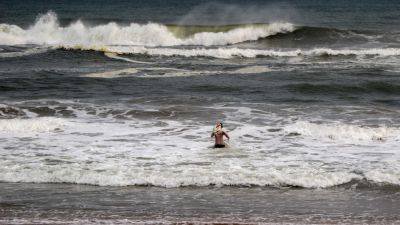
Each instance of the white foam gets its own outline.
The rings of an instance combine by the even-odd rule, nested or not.
[[[70,126],[64,127],[63,135],[55,133],[50,137],[45,136],[35,142],[41,146],[51,145],[51,155],[30,158],[29,164],[20,164],[13,162],[19,159],[16,151],[13,158],[1,164],[0,181],[13,182],[43,182],[88,184],[106,186],[151,185],[165,187],[223,185],[298,186],[310,188],[320,188],[329,187],[346,183],[354,179],[362,179],[359,175],[344,171],[329,171],[310,164],[306,161],[301,162],[297,167],[285,166],[287,158],[275,159],[259,155],[258,151],[235,150],[237,146],[228,150],[218,151],[207,148],[212,140],[208,138],[210,130],[210,126],[197,126],[193,122],[189,128],[180,122],[174,121],[161,121],[166,124],[158,128],[143,121],[132,121],[132,123],[104,123],[100,121],[95,123],[84,123],[77,121],[70,121]],[[262,138],[262,133],[257,133],[258,129],[253,126],[253,130],[245,128],[230,133],[232,138],[249,134],[257,138]],[[26,148],[23,153],[37,154],[41,152],[34,149]],[[101,133],[101,135],[88,137],[81,134]],[[110,142],[109,139],[126,139],[130,141],[124,141]],[[30,128],[36,131],[49,130],[49,123],[45,129]],[[57,160],[56,164],[47,164],[46,160]],[[186,136],[198,137],[195,139],[187,139]],[[242,143],[239,138],[235,145]],[[58,124],[50,129],[61,126]],[[49,138],[53,141],[47,144]],[[240,155],[247,155],[243,159]]]
[[[337,56],[342,55],[349,56],[347,55],[366,56],[400,56],[400,48],[367,49],[345,49],[339,50],[323,48],[319,48],[310,50],[303,50],[299,49],[295,50],[269,50],[255,49],[231,47],[205,48],[196,48],[190,49],[157,47],[135,46],[65,46],[63,47],[74,49],[113,52],[120,54],[140,54],[162,56],[172,56],[195,57],[210,57],[226,59],[237,57],[250,58],[261,57],[288,57],[311,56],[322,56],[326,55]]]
[[[85,74],[84,77],[99,78],[114,78],[121,77],[134,74],[138,72],[138,70],[134,68],[128,68],[126,69],[111,71],[97,73],[93,73]]]
[[[222,161],[220,166],[212,166],[208,167],[192,165],[187,165],[184,169],[177,166],[159,168],[159,166],[146,168],[138,168],[138,167],[108,163],[106,167],[96,163],[94,165],[56,166],[40,166],[34,169],[21,169],[25,166],[16,166],[6,169],[0,176],[0,181],[15,182],[56,183],[65,183],[88,184],[104,186],[152,185],[163,187],[204,186],[214,185],[219,186],[230,185],[252,186],[250,185],[265,186],[297,186],[309,188],[325,188],[347,183],[354,179],[362,179],[362,176],[356,174],[344,172],[329,172],[318,169],[308,168],[291,169],[291,168],[278,169],[274,168],[259,168],[255,170],[250,170],[242,164],[227,163]]]
[[[183,49],[179,48],[152,48],[141,46],[90,46],[87,48],[80,46],[68,46],[73,49],[92,50],[114,52],[120,54],[144,54],[148,55],[169,56],[173,56],[196,57],[200,56],[203,57],[210,57],[228,59],[234,57],[238,57],[253,58],[259,56],[284,57],[294,57],[299,55],[303,52],[301,50],[289,51],[262,50],[256,49],[245,49],[233,47],[206,48]]]
[[[148,62],[138,61],[134,60],[119,56],[118,54],[109,52],[105,52],[105,56],[109,57],[109,58],[125,61],[134,63],[143,64],[151,64]]]
[[[329,123],[321,124],[313,123],[306,121],[299,121],[285,127],[286,133],[296,133],[300,134],[304,136],[310,136],[314,138],[326,138],[334,140],[338,139],[339,140],[357,141],[358,140],[384,140],[390,138],[396,137],[400,134],[400,130],[396,128],[384,127],[361,127],[357,125],[353,125],[340,123]]]
[[[367,179],[376,183],[380,183],[391,184],[400,185],[400,176],[399,169],[398,167],[396,168],[391,169],[393,170],[384,169],[386,170],[378,169],[380,170],[377,169],[366,172],[365,175],[366,179]]]
[[[50,132],[55,131],[59,129],[62,129],[64,125],[64,121],[61,119],[49,117],[38,117],[40,118],[20,119],[4,119],[0,120],[0,132],[5,133],[14,133],[18,134],[44,132]]]
[[[188,45],[201,45],[205,46],[234,44],[246,41],[254,40],[283,32],[289,32],[294,30],[294,26],[289,23],[274,23],[269,25],[239,28],[226,32],[220,32],[216,33],[208,32],[197,33],[190,37],[181,39],[173,35],[164,24],[149,23],[144,25],[133,23],[127,26],[119,25],[115,23],[111,23],[95,26],[90,26],[86,25],[80,21],[75,22],[66,27],[62,27],[58,24],[57,17],[55,13],[50,12],[38,18],[35,24],[27,29],[23,29],[15,25],[4,24],[0,24],[0,44],[5,45],[30,44],[68,46],[81,46],[86,49],[92,46],[127,45],[136,46],[165,46]]]
[[[274,23],[270,25],[263,27],[247,27],[234,29],[230,31],[226,32],[221,32],[215,33],[207,32],[197,33],[192,37],[184,40],[184,45],[202,45],[206,46],[219,45],[223,45],[240,43],[246,41],[253,41],[279,33],[291,32],[295,29],[293,25],[289,23]]]
[[[207,108],[175,107],[156,105],[129,105],[129,107],[117,104],[98,105],[78,102],[63,102],[73,105],[75,118],[59,118],[37,117],[26,119],[18,119],[0,120],[0,171],[0,181],[13,182],[59,182],[112,186],[141,185],[153,185],[167,187],[221,185],[299,186],[309,188],[323,188],[347,183],[353,180],[367,179],[374,182],[398,184],[400,176],[397,172],[400,156],[397,150],[397,128],[371,127],[341,123],[324,122],[319,124],[308,121],[293,122],[291,115],[297,115],[298,111],[282,107],[287,114],[283,114],[272,105],[257,104],[253,106],[229,106],[229,102]],[[199,110],[222,113],[225,128],[232,139],[230,149],[214,149],[209,147],[214,143],[210,133],[213,125],[198,118],[190,119],[176,119],[175,111],[190,114],[190,110]],[[140,110],[140,115],[149,114],[145,119],[136,119],[132,110]],[[292,132],[298,132],[301,136],[287,136]],[[130,119],[121,119],[120,115]]]
[[[270,72],[271,70],[271,69],[265,66],[247,66],[249,67],[245,67],[235,70],[236,71],[232,71],[232,73],[243,74],[252,74],[261,73]]]
[[[360,49],[339,49],[335,50],[335,49],[322,48],[318,48],[310,51],[306,51],[301,54],[306,55],[329,55],[333,56],[344,55],[354,55],[363,56],[370,55],[389,56],[399,56],[400,54],[400,48],[380,48]]]

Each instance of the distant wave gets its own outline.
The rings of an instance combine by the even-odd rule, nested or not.
[[[303,50],[299,49],[295,50],[269,50],[245,48],[229,47],[207,48],[192,48],[190,49],[157,47],[129,46],[90,46],[86,47],[82,46],[59,46],[62,48],[68,49],[91,50],[116,53],[119,54],[141,54],[146,55],[169,56],[198,57],[226,58],[225,59],[236,57],[250,58],[261,57],[287,57],[308,56],[313,57],[336,56],[400,56],[400,48],[384,48],[362,49],[341,49],[319,48],[308,50]]]
[[[142,24],[132,23],[126,27],[113,22],[104,25],[90,26],[85,24],[79,20],[65,27],[59,26],[56,13],[50,12],[39,17],[35,24],[26,29],[20,27],[15,25],[4,24],[0,24],[0,45],[21,45],[28,44],[45,45],[74,46],[78,45],[86,47],[91,46],[127,45],[134,46],[166,46],[189,45],[209,46],[218,45],[226,45],[255,40],[279,33],[290,32],[295,29],[294,25],[289,23],[279,23],[251,25],[237,25],[213,27],[165,25],[154,23]]]
[[[368,32],[342,30],[333,28],[311,27],[306,27],[296,26],[290,23],[284,22],[265,24],[261,23],[243,24],[213,25],[190,25],[160,24],[154,23],[142,24],[132,23],[129,25],[120,25],[114,22],[106,24],[94,26],[87,25],[79,20],[67,26],[63,27],[59,25],[57,15],[52,12],[40,16],[34,24],[28,28],[24,29],[16,25],[8,24],[0,24],[0,45],[23,45],[27,44],[46,45],[73,46],[79,45],[84,47],[95,46],[125,45],[132,46],[144,46],[148,47],[190,45],[204,46],[227,45],[240,43],[249,41],[266,40],[279,40],[280,43],[299,42],[303,42],[311,44],[335,42],[348,39],[353,42],[357,39],[368,40],[380,37],[379,35]]]
[[[164,56],[202,57],[226,58],[239,57],[249,58],[260,57],[333,56],[400,56],[400,48],[352,48],[333,49],[325,46],[330,42],[348,38],[355,38],[367,39],[374,38],[374,35],[355,31],[349,31],[330,28],[297,27],[290,23],[252,24],[241,24],[212,26],[190,25],[166,25],[154,23],[142,24],[133,23],[125,26],[113,22],[103,25],[89,26],[79,20],[64,27],[60,26],[56,14],[51,11],[38,18],[33,25],[25,29],[15,25],[5,24],[0,24],[0,45],[7,46],[29,45],[26,49],[22,48],[17,51],[0,52],[0,58],[9,57],[18,57],[42,53],[52,48],[58,48],[82,50],[91,50],[122,54],[138,54]],[[285,50],[273,48],[264,49],[229,46],[235,44],[252,41],[258,42],[279,40],[279,46],[285,46],[294,41],[304,40],[305,43],[323,43],[319,45],[311,45],[311,48]]]

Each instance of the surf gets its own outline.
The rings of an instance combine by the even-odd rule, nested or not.
[[[214,26],[189,26],[167,25],[150,22],[146,24],[131,23],[128,25],[122,25],[112,22],[105,24],[93,26],[88,25],[80,20],[78,20],[64,27],[59,24],[57,16],[53,11],[40,16],[34,24],[28,28],[24,29],[16,25],[4,24],[0,24],[0,45],[24,45],[29,44],[59,46],[82,46],[88,48],[92,46],[111,46],[115,45],[134,46],[145,46],[149,47],[162,46],[169,46],[192,45],[202,46],[227,45],[256,40],[279,33],[293,31],[295,28],[293,24],[287,23],[256,24],[238,25]]]
[[[134,46],[92,46],[88,47],[80,46],[61,47],[64,49],[90,50],[99,51],[107,53],[140,55],[159,56],[174,57],[172,56],[189,57],[206,57],[228,59],[237,57],[242,58],[273,57],[344,57],[350,56],[351,57],[372,57],[376,56],[381,57],[400,56],[400,48],[382,48],[360,49],[342,49],[320,48],[316,48],[308,50],[304,49],[291,49],[287,50],[277,49],[258,49],[248,48],[228,47],[230,46],[222,47],[207,48],[203,47],[187,48],[186,49],[169,47],[156,47]]]
[[[13,24],[0,24],[0,46],[20,46],[18,51],[0,52],[0,58],[19,57],[43,53],[52,49],[94,50],[111,54],[116,57],[120,54],[138,54],[156,56],[207,57],[227,59],[237,57],[247,58],[264,57],[295,57],[302,56],[306,57],[375,56],[400,56],[400,48],[378,46],[374,47],[350,46],[338,48],[330,45],[340,40],[357,41],[361,43],[377,40],[378,36],[370,32],[347,30],[342,30],[334,28],[303,27],[285,22],[212,25],[159,24],[150,22],[145,24],[133,23],[123,25],[113,22],[97,25],[90,25],[80,20],[75,21],[65,26],[61,26],[56,13],[51,11],[38,17],[36,21],[29,27],[23,28]]]

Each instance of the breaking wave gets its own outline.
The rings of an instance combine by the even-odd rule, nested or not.
[[[246,25],[236,25],[216,27],[184,26],[170,25],[170,26],[154,23],[142,24],[132,23],[126,27],[113,22],[104,25],[92,26],[86,25],[79,20],[65,27],[60,26],[56,14],[51,11],[37,19],[36,23],[28,28],[24,29],[16,25],[0,24],[0,45],[21,45],[28,44],[66,46],[84,46],[82,47],[94,46],[127,45],[140,46],[165,46],[192,45],[207,46],[232,44],[255,40],[279,33],[290,32],[295,29],[293,24],[287,23],[281,23]]]
[[[98,51],[111,52],[119,54],[141,54],[145,55],[168,56],[199,57],[227,58],[238,57],[248,58],[263,57],[288,57],[307,56],[312,57],[335,56],[400,56],[400,48],[372,49],[348,49],[338,50],[326,48],[320,48],[309,50],[299,50],[301,49],[287,51],[281,50],[275,50],[247,49],[232,47],[208,48],[181,49],[179,48],[155,48],[139,46],[112,46],[106,47],[102,46],[100,47],[92,46],[88,48],[78,46],[67,48],[68,49],[93,50]]]
[[[350,48],[346,47],[339,49],[327,47],[329,43],[348,39],[353,43],[355,39],[370,40],[380,35],[365,34],[360,32],[341,30],[329,28],[297,27],[291,23],[283,22],[267,24],[247,24],[210,26],[190,25],[166,25],[154,23],[142,24],[132,23],[128,25],[120,25],[114,22],[101,25],[91,26],[79,20],[72,23],[67,26],[60,26],[56,14],[51,11],[37,18],[33,25],[25,29],[16,25],[0,24],[0,45],[8,46],[32,45],[41,47],[32,47],[22,51],[14,52],[1,52],[0,57],[17,57],[41,53],[48,50],[48,47],[57,48],[83,50],[91,50],[122,54],[138,54],[164,56],[202,57],[224,58],[241,57],[247,58],[262,57],[286,57],[309,56],[313,57],[326,56],[400,56],[400,48],[390,47],[384,48],[380,47],[372,48]],[[267,48],[245,48],[237,46],[228,46],[240,43],[252,41],[257,41],[261,43],[279,39],[278,48],[271,48],[267,43]],[[298,48],[298,46],[290,46],[294,42],[306,42],[307,49]],[[179,46],[187,46],[183,48]]]
[[[389,138],[394,138],[400,136],[400,131],[398,128],[388,127],[370,127],[346,124],[341,123],[327,124],[323,124],[313,123],[306,121],[299,121],[295,123],[289,125],[285,128],[286,134],[294,134],[298,135],[307,136],[320,139],[322,138],[334,140],[364,141],[375,140],[382,141]]]
[[[196,186],[261,186],[284,187],[321,188],[327,188],[355,183],[360,183],[365,184],[365,180],[370,185],[389,185],[396,186],[400,185],[400,175],[395,171],[367,171],[362,174],[350,171],[346,172],[328,172],[317,169],[300,169],[296,171],[290,168],[282,169],[271,168],[267,170],[250,171],[244,168],[225,168],[225,171],[213,170],[209,170],[202,168],[190,169],[176,173],[173,169],[153,170],[146,170],[142,168],[127,168],[126,166],[108,165],[106,170],[92,168],[88,170],[87,165],[82,167],[66,162],[61,165],[49,165],[34,169],[28,168],[23,169],[18,166],[12,169],[5,170],[0,176],[0,181],[7,182],[61,183],[84,184],[104,186],[155,186],[171,188],[177,187]],[[49,158],[48,161],[53,160]]]

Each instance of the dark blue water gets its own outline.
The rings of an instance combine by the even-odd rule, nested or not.
[[[176,23],[191,12],[198,10],[202,12],[197,20],[190,22],[208,22],[212,23],[223,18],[229,20],[247,22],[270,22],[274,20],[288,20],[296,24],[303,25],[343,28],[352,29],[356,28],[367,29],[392,30],[399,29],[399,23],[398,10],[400,6],[398,1],[393,0],[375,1],[317,1],[313,0],[273,1],[252,0],[248,1],[235,0],[217,1],[202,0],[198,1],[161,0],[155,1],[140,0],[136,1],[121,0],[113,1],[101,1],[95,0],[83,1],[38,1],[34,0],[24,1],[11,1],[0,1],[1,12],[0,22],[27,26],[31,25],[38,14],[52,10],[58,13],[61,22],[66,24],[79,18],[94,23],[101,23],[113,21],[124,23],[136,22],[141,23],[153,22],[166,23]],[[259,12],[257,15],[248,13],[249,8]],[[238,10],[230,12],[234,6]]]

